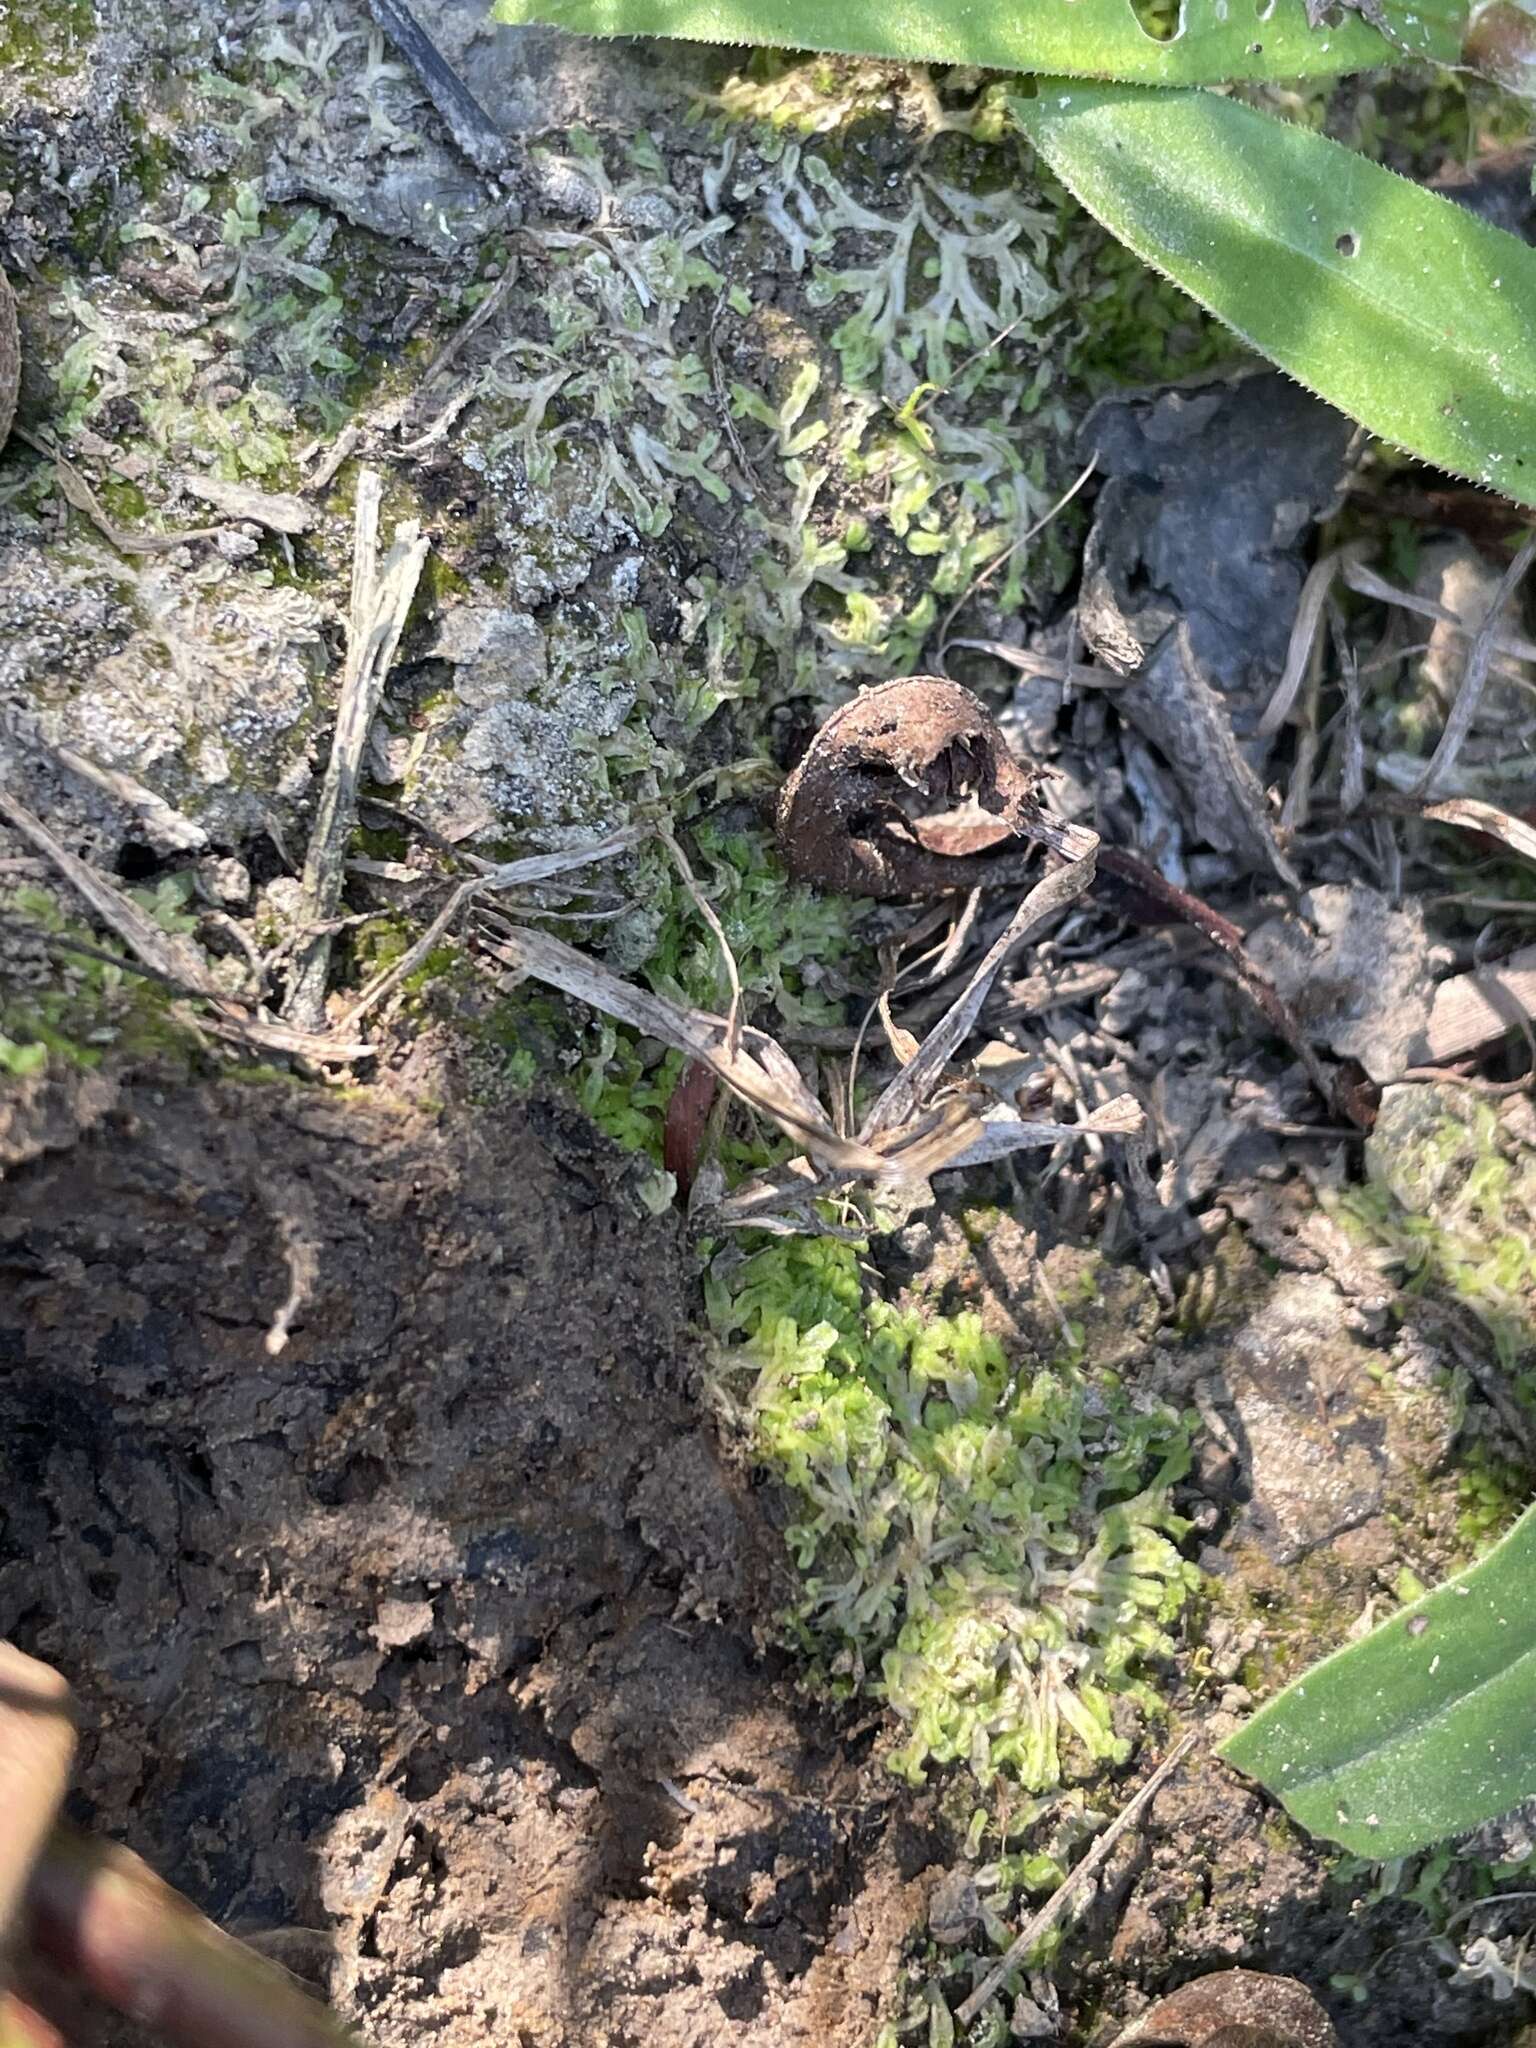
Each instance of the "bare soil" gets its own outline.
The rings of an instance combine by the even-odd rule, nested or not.
[[[337,1102],[295,1087],[137,1084],[67,1149],[41,1156],[5,1189],[0,1628],[57,1664],[79,1689],[85,1729],[80,1816],[135,1846],[209,1911],[338,1995],[380,2043],[716,2043],[743,2039],[864,2043],[920,1902],[931,1846],[885,1778],[757,1652],[747,1619],[771,1603],[772,1536],[691,1394],[693,1341],[676,1224],[639,1218],[624,1192],[625,1162],[566,1108],[535,1104],[486,1124],[377,1097]],[[293,1262],[314,1277],[285,1351],[270,1358],[264,1340]],[[93,2021],[80,2041],[129,2038]]]
[[[836,1718],[803,1699],[761,1635],[781,1592],[772,1502],[723,1459],[699,1390],[689,1262],[676,1219],[643,1217],[629,1190],[635,1167],[558,1100],[477,1113],[439,1072],[437,1103],[376,1089],[338,1097],[295,1085],[94,1077],[14,1136],[24,1162],[3,1187],[0,1316],[0,1631],[62,1668],[80,1693],[85,1728],[76,1815],[139,1850],[212,1914],[321,1987],[380,2044],[706,2048],[801,2042],[867,2048],[909,1956],[925,1953],[928,1906],[957,1849],[933,1795],[914,1795],[882,1770],[878,1719]],[[1169,1985],[1233,1962],[1297,1975],[1330,2000],[1352,2048],[1399,2039],[1432,2013],[1437,2041],[1505,2040],[1484,1992],[1449,1992],[1411,1906],[1361,1919],[1319,1855],[1223,1767],[1204,1761],[1175,1779],[1115,1857],[1057,1972],[1073,2038],[1100,2040]],[[1305,1567],[1327,1603],[1354,1612],[1391,1547],[1379,1518],[1359,1517]],[[979,1306],[995,1328],[1024,1310],[1034,1285],[1005,1228]],[[125,2023],[72,2007],[69,2039],[89,2048],[147,2040]],[[1120,1301],[1127,1371],[1156,1371],[1138,1300]],[[1209,1521],[1241,1537],[1216,1459],[1200,1477]],[[1179,1705],[1221,1732],[1222,1693],[1186,1680]],[[285,1349],[271,1356],[266,1333],[295,1284],[302,1298]],[[1330,1978],[1372,1973],[1365,2007],[1330,1989]]]

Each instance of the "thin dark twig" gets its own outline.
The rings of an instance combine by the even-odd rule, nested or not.
[[[998,349],[1019,327],[1034,316],[1027,311],[1019,315],[963,360],[945,384],[930,390],[914,408],[915,415],[920,417],[925,410],[940,397],[947,396],[958,384],[968,371]]]
[[[82,956],[153,982],[180,996],[205,996],[207,991],[127,955],[119,954],[60,933],[55,933],[26,919],[0,912],[0,925],[22,934],[51,951]],[[237,995],[234,1000],[247,1000]]]
[[[447,127],[457,147],[479,171],[495,171],[506,165],[510,153],[508,140],[445,58],[402,0],[368,0],[371,16],[409,63]]]
[[[1113,1822],[1108,1826],[1043,1907],[1030,1918],[999,1961],[959,2008],[956,2017],[962,2026],[969,2026],[1012,1969],[1018,1966],[1060,1916],[1062,1910],[1106,1860],[1110,1849],[1140,1814],[1191,1749],[1196,1739],[1193,1731],[1183,1737]]]

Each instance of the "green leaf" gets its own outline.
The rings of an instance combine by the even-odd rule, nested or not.
[[[1536,1612],[1530,1593],[1536,1578],[1536,1507],[1479,1563],[1316,1666],[1270,1702],[1221,1748],[1222,1756],[1278,1796],[1301,1827],[1375,1860],[1405,1856],[1499,1816],[1536,1793]]]
[[[1213,94],[1046,81],[1035,97],[1011,100],[1013,115],[1060,179],[1113,234],[1307,387],[1412,454],[1536,504],[1536,251],[1465,211],[1328,140]]]
[[[1467,11],[1463,0],[1387,0],[1387,37],[1346,8],[1337,26],[1309,27],[1302,0],[1166,0],[1167,36],[1144,27],[1133,0],[903,0],[848,0],[830,10],[818,0],[497,0],[495,18],[510,23],[544,22],[593,36],[645,35],[728,44],[811,50],[879,58],[1133,80],[1144,84],[1187,85],[1242,79],[1289,79],[1375,68],[1410,56],[1448,64],[1459,61]],[[1159,0],[1142,0],[1142,12],[1156,20]]]

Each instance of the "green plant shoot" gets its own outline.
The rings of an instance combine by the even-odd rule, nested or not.
[[[1536,1507],[1480,1562],[1313,1668],[1272,1700],[1225,1744],[1220,1754],[1279,1798],[1293,1818],[1310,1832],[1378,1861],[1408,1855],[1502,1815],[1536,1793],[1536,1618],[1529,1593],[1536,1574]]]
[[[1019,125],[1074,195],[1122,241],[1295,378],[1390,442],[1525,503],[1536,503],[1536,252],[1518,239],[1335,143],[1213,94],[1041,81],[1037,95],[1010,102]]]
[[[949,6],[914,0],[850,0],[832,15],[815,0],[497,0],[496,17],[505,22],[542,21],[594,36],[647,35],[724,44],[809,49],[847,55],[1179,85],[1339,74],[1414,58],[1451,64],[1459,59],[1467,14],[1460,0],[1432,0],[1413,6],[1388,0],[1386,36],[1349,11],[1336,26],[1311,29],[1301,0],[1184,0],[1164,37],[1145,27],[1132,0],[1019,0],[1019,5]]]
[[[1505,233],[1324,138],[1190,86],[1333,74],[1415,57],[1452,64],[1461,57],[1466,11],[1444,0],[1431,9],[1388,4],[1379,31],[1348,7],[1341,22],[1311,26],[1300,0],[1183,0],[1162,36],[1130,0],[1024,0],[1018,6],[922,5],[919,0],[851,0],[832,25],[811,0],[497,0],[502,21],[544,21],[589,34],[672,36],[1059,75],[1012,103],[1016,120],[1069,189],[1119,239],[1307,387],[1408,452],[1531,504],[1536,496],[1536,252]]]

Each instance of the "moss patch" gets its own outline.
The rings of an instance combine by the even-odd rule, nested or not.
[[[1064,1771],[1130,1754],[1113,1712],[1117,1698],[1155,1709],[1147,1663],[1173,1651],[1167,1630],[1199,1578],[1176,1547],[1187,1526],[1171,1509],[1167,1491],[1189,1464],[1188,1423],[1162,1403],[1134,1401],[1113,1379],[1063,1367],[1034,1373],[1016,1368],[973,1313],[927,1318],[868,1294],[855,1250],[839,1242],[794,1240],[762,1250],[709,1288],[711,1322],[725,1344],[716,1381],[748,1430],[753,1455],[788,1491],[794,1517],[785,1534],[804,1586],[784,1625],[817,1682],[837,1695],[865,1694],[885,1701],[906,1731],[891,1767],[918,1784],[933,1763],[965,1762],[984,1784],[1001,1774],[1029,1791],[1056,1784]]]

